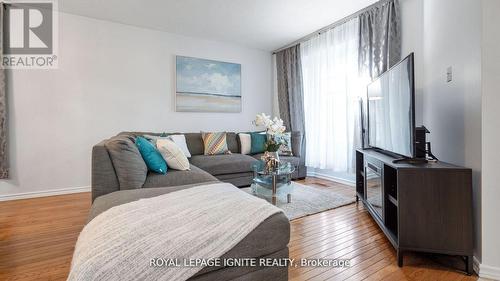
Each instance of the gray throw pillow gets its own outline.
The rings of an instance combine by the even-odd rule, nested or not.
[[[120,190],[135,189],[142,187],[147,177],[147,167],[132,137],[121,135],[112,138],[105,143],[105,146],[108,151],[120,184]]]

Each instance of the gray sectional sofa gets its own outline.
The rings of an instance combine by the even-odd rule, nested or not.
[[[145,198],[157,196],[207,183],[223,181],[231,183],[239,187],[247,186],[251,184],[253,176],[251,165],[262,155],[240,155],[240,145],[236,133],[227,133],[228,147],[232,153],[227,155],[206,156],[202,154],[204,149],[201,133],[185,133],[188,149],[192,155],[190,159],[191,169],[187,171],[170,170],[164,175],[153,173],[148,173],[141,157],[132,141],[138,135],[159,135],[159,134],[140,132],[124,132],[94,146],[92,153],[92,198],[93,202],[89,217],[89,221],[101,213],[115,206]],[[288,218],[281,212],[266,219],[233,248],[221,257],[224,258],[275,258],[284,259],[289,257],[288,245],[290,237],[290,226]],[[288,267],[272,266],[274,267],[206,267],[188,280],[256,280],[283,281],[288,280]],[[306,176],[303,153],[299,150],[302,145],[302,135],[297,132],[292,132],[292,149],[294,156],[290,157],[281,157],[286,161],[292,162],[297,168],[293,178],[302,178]]]
[[[208,156],[204,154],[204,147],[201,133],[184,133],[188,148],[192,156],[189,160],[191,165],[191,170],[187,171],[170,170],[164,175],[148,172],[144,182],[141,188],[164,187],[184,185],[215,181],[221,181],[231,183],[239,187],[249,186],[253,178],[253,172],[250,166],[263,154],[249,155],[240,154],[240,148],[239,139],[236,133],[228,132],[227,137],[228,147],[232,154]],[[92,156],[92,201],[98,197],[115,191],[127,189],[120,185],[117,173],[110,155],[109,149],[106,145],[117,138],[124,137],[135,137],[139,135],[160,135],[159,133],[143,132],[122,132],[116,136],[106,140],[102,141],[93,147]],[[306,175],[306,168],[304,164],[304,155],[301,150],[302,144],[302,136],[300,132],[292,132],[292,148],[293,156],[282,156],[280,159],[293,163],[297,169],[293,175],[293,179],[304,178]]]
[[[282,213],[277,213],[266,219],[230,250],[221,257],[222,259],[237,258],[285,259],[289,257],[289,252],[288,245],[290,237],[290,224],[288,218]],[[206,267],[189,279],[191,281],[202,281],[217,280],[221,281],[238,280],[284,281],[288,280],[288,267],[259,267]],[[138,200],[144,198],[149,198],[197,186],[205,183],[187,185],[155,188],[145,188],[129,190],[122,190],[101,196],[95,200],[90,211],[88,222],[103,212],[115,206]]]

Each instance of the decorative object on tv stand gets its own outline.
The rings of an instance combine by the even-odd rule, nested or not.
[[[241,112],[241,64],[225,62],[196,58],[180,56],[176,56],[176,111],[195,112]]]
[[[265,163],[265,169],[270,172],[274,171],[278,168],[280,160],[279,159],[279,149],[283,143],[281,135],[285,132],[286,128],[283,124],[283,120],[277,117],[272,118],[264,113],[262,113],[257,115],[255,120],[253,122],[255,126],[263,126],[266,128],[267,140],[265,144],[266,146],[266,150],[262,159]]]

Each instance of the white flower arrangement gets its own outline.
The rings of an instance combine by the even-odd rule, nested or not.
[[[264,126],[266,129],[267,134],[272,135],[270,136],[279,135],[285,132],[286,128],[283,124],[283,120],[275,116],[272,120],[271,118],[272,117],[265,114],[266,113],[256,114],[256,118],[253,123],[257,126]]]
[[[286,128],[283,124],[283,120],[277,117],[272,118],[264,113],[256,114],[256,119],[252,122],[256,126],[262,126],[266,128],[266,132],[270,137],[266,143],[266,150],[272,152],[276,152],[283,143],[280,139],[279,135],[280,136],[285,132]]]

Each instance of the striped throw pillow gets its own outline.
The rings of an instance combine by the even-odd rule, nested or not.
[[[226,132],[222,132],[208,133],[203,132],[202,135],[203,140],[204,144],[204,154],[207,155],[227,154],[231,153],[228,148],[226,138]]]

